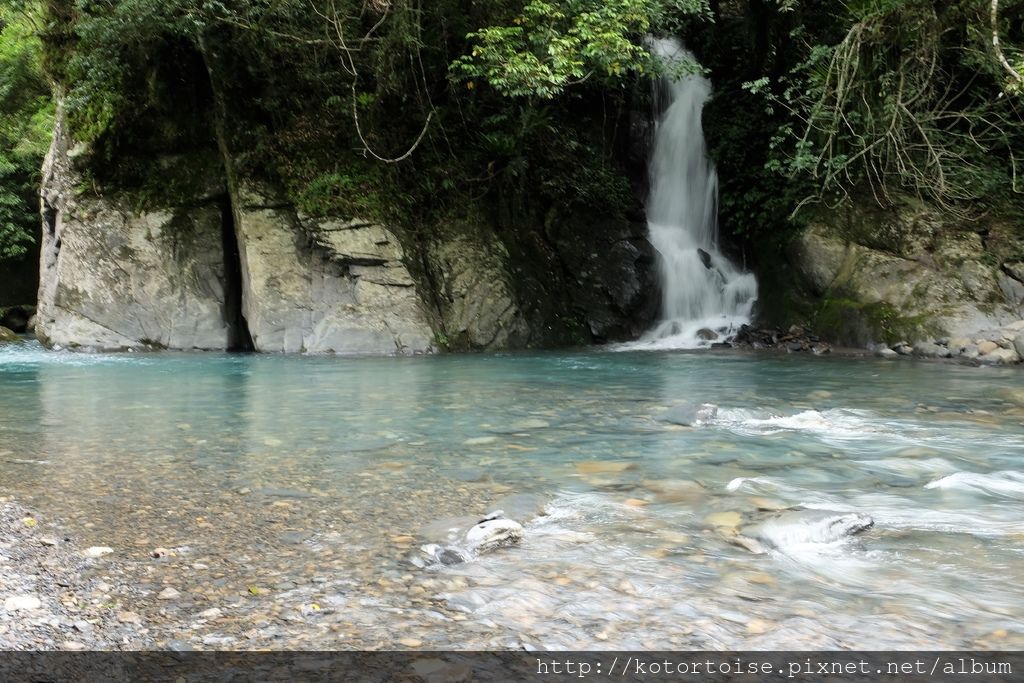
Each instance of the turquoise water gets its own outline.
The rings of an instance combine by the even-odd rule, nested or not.
[[[32,344],[0,348],[0,493],[62,521],[78,543],[115,548],[102,562],[115,562],[137,589],[135,612],[169,608],[145,596],[167,583],[186,594],[183,612],[219,606],[232,618],[194,629],[193,644],[215,647],[636,648],[1024,648],[1024,375],[1019,370],[905,361],[716,353],[594,352],[373,359],[202,354],[94,355],[47,352]],[[465,527],[496,506],[525,525],[524,543],[451,567],[432,564],[419,547]],[[816,543],[797,525],[784,526],[758,554],[744,541],[785,508],[870,515],[876,525],[856,537]],[[706,402],[720,407],[716,419],[694,428],[670,421],[681,407]],[[153,547],[170,549],[170,558],[152,560]]]

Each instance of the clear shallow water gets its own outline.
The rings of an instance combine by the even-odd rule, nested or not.
[[[116,553],[96,562],[97,577],[115,561],[130,585],[123,600],[160,636],[202,647],[344,648],[421,646],[427,648],[895,648],[1024,647],[1024,374],[1016,370],[866,359],[733,354],[612,352],[373,359],[224,355],[95,355],[48,353],[34,345],[0,350],[0,492],[62,521],[80,545],[110,545]],[[524,544],[454,567],[426,565],[420,544],[443,541],[449,528],[463,528],[496,506],[527,527]],[[876,526],[849,541],[810,544],[792,525],[773,532],[781,544],[757,555],[740,542],[785,507],[869,514]],[[668,421],[681,407],[702,401],[721,406],[713,423],[691,429]],[[227,615],[213,623],[195,623],[195,613],[216,605]],[[166,584],[184,593],[173,605],[154,598]],[[171,549],[171,557],[152,559],[155,546]]]

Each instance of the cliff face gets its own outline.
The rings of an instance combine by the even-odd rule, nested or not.
[[[941,339],[1002,340],[1001,331],[1024,317],[1024,229],[1016,222],[989,217],[973,221],[959,219],[915,200],[906,199],[886,211],[867,202],[837,211],[818,213],[792,243],[787,255],[795,294],[809,302],[812,327],[839,343],[860,346],[875,342],[917,342]]]
[[[448,348],[462,350],[508,348],[625,339],[643,330],[655,313],[654,259],[640,223],[606,221],[601,225],[567,221],[562,226],[523,226],[501,230],[484,219],[435,227],[425,235],[359,218],[313,218],[296,209],[277,187],[234,173],[229,150],[221,168],[194,171],[210,175],[172,206],[139,211],[128,192],[97,192],[88,184],[89,151],[73,140],[60,121],[45,165],[42,193],[43,234],[37,332],[45,344],[67,348],[114,349],[251,349],[259,351],[359,354],[417,354]],[[189,159],[156,159],[155,166],[189,166]]]
[[[74,160],[80,152],[66,134],[63,122],[58,120],[52,146],[44,165],[41,209],[43,219],[36,335],[51,346],[103,349],[143,348],[228,349],[231,333],[225,312],[225,281],[220,208],[215,195],[195,198],[195,204],[146,213],[137,213],[121,202],[92,197]]]

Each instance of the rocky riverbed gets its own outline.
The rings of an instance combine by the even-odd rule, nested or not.
[[[835,347],[807,328],[795,325],[785,331],[744,325],[730,342],[715,345],[715,347],[781,351],[789,353],[807,353],[819,355],[836,351],[851,353],[866,351],[882,358],[897,358],[904,357],[938,359],[954,359],[963,363],[977,365],[1012,365],[1021,363],[1024,358],[1024,319],[998,328],[977,331],[970,335],[933,337],[912,342],[905,340],[891,344],[879,343],[869,345],[866,349],[844,349]]]
[[[156,645],[148,629],[142,626],[141,618],[123,606],[125,602],[133,602],[138,593],[118,579],[118,571],[111,572],[104,557],[111,549],[99,547],[83,548],[57,524],[6,498],[0,507],[0,584],[2,588],[3,610],[0,614],[0,641],[7,650],[69,650],[146,649]]]
[[[1008,365],[1021,363],[1024,358],[1024,319],[999,328],[979,331],[969,336],[945,336],[913,343],[904,341],[891,345],[876,345],[872,349],[879,357],[894,358],[905,356],[932,358],[951,358],[983,365]]]

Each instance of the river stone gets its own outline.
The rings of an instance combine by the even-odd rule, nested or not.
[[[12,596],[5,599],[4,604],[4,608],[9,612],[34,610],[38,609],[42,606],[42,602],[38,597],[32,596],[23,596]]]
[[[700,499],[707,495],[706,489],[697,482],[691,480],[669,479],[658,479],[654,480],[646,480],[641,484],[655,494],[657,500],[661,502],[680,503],[691,503]]]
[[[882,358],[892,359],[897,358],[900,354],[890,348],[884,346],[876,350],[876,355]]]
[[[178,591],[172,587],[167,587],[160,592],[157,596],[158,599],[163,600],[172,600],[177,599],[182,594]]]
[[[951,353],[948,348],[939,345],[931,342],[919,342],[914,345],[914,355],[922,357],[931,358],[949,357]]]
[[[674,424],[685,426],[696,426],[709,424],[716,418],[718,410],[717,405],[707,403],[696,405],[690,405],[672,408],[664,417],[664,421]]]
[[[996,342],[989,340],[985,340],[977,344],[978,350],[981,355],[987,355],[999,348],[999,346]]]
[[[1013,340],[1013,347],[1019,357],[1024,358],[1024,332],[1019,332]]]
[[[874,521],[870,516],[855,512],[836,512],[824,510],[794,510],[775,515],[761,522],[742,527],[741,536],[754,539],[766,547],[784,550],[787,546],[809,544],[828,544],[848,538],[863,532],[874,525]]]
[[[0,343],[17,343],[22,341],[21,337],[11,330],[5,327],[0,326]]]
[[[636,467],[635,463],[619,461],[587,461],[575,463],[575,467],[577,473],[585,475],[590,474],[607,474],[620,473]]]
[[[1011,349],[998,348],[984,355],[979,358],[982,362],[992,364],[1011,364],[1020,361],[1020,358],[1015,350]]]
[[[500,548],[518,544],[523,539],[523,528],[517,521],[490,516],[468,530],[465,537],[466,544],[470,550],[476,553],[488,552]],[[491,513],[499,515],[503,513]]]
[[[522,525],[515,521],[503,517],[503,511],[498,510],[489,514],[468,529],[459,537],[452,537],[453,543],[449,545],[427,544],[420,548],[423,552],[442,565],[454,565],[470,561],[479,555],[503,548],[519,544],[523,538],[524,532]]]
[[[956,337],[952,337],[947,344],[948,348],[955,353],[961,351],[967,347],[973,345],[973,341],[971,338],[964,336],[958,336]]]
[[[704,519],[705,523],[715,527],[728,528],[737,528],[742,522],[742,516],[739,512],[733,511],[728,511],[724,512],[718,512],[707,515]]]
[[[492,444],[497,442],[498,438],[494,436],[483,436],[479,437],[473,437],[465,440],[462,444],[469,446],[475,446]]]
[[[113,553],[113,548],[106,546],[93,546],[86,549],[84,553],[87,557],[94,558],[101,557],[108,554]]]

